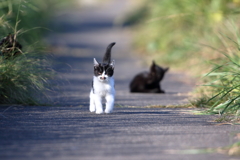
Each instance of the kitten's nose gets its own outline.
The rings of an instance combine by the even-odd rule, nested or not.
[[[105,80],[107,78],[105,77],[100,77],[100,79]]]

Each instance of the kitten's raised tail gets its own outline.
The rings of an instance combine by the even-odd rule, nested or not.
[[[114,42],[112,43],[110,43],[107,48],[106,51],[106,52],[103,58],[103,63],[108,64],[112,63],[111,62],[111,51],[112,47],[117,43]]]

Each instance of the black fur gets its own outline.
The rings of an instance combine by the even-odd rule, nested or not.
[[[105,74],[109,76],[110,77],[112,77],[114,73],[114,67],[109,64],[103,64],[99,63],[99,65],[95,66],[94,69],[94,74],[96,77],[100,75],[105,71]]]
[[[96,62],[98,63],[94,64],[94,74],[96,77],[100,75],[105,71],[105,74],[109,76],[110,77],[112,77],[114,73],[114,65],[111,61],[111,51],[112,47],[117,43],[114,42],[110,44],[109,44],[106,50],[106,52],[103,58],[103,59],[102,63]]]
[[[5,56],[5,58],[9,58],[14,56],[22,54],[21,53],[22,45],[15,39],[14,34],[9,34],[8,36],[3,38],[0,42],[0,55]]]
[[[112,47],[117,43],[114,42],[110,44],[109,44],[106,50],[106,52],[103,58],[103,61],[102,62],[106,64],[110,64],[111,62],[111,51]]]
[[[130,92],[134,92],[151,93],[165,93],[164,90],[161,89],[160,82],[164,77],[165,73],[170,69],[168,68],[163,68],[155,64],[154,60],[150,68],[150,72],[144,72],[140,73],[134,77],[130,84]]]

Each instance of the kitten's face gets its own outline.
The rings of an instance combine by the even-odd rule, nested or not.
[[[105,64],[99,63],[95,60],[97,59],[94,59],[94,76],[98,78],[99,81],[108,81],[110,77],[112,77],[114,73],[114,61],[113,61],[109,64]]]
[[[163,68],[157,65],[153,62],[152,67],[151,65],[150,71],[152,74],[156,79],[156,80],[161,81],[163,78],[165,74],[168,70],[170,68]]]

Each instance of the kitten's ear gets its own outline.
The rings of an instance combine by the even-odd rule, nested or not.
[[[95,58],[93,60],[94,67],[99,66],[99,64]]]
[[[152,64],[150,68],[150,72],[155,72],[156,70],[156,66],[155,61],[152,61]]]
[[[114,69],[115,65],[115,60],[112,60],[111,64],[110,62],[110,66]]]
[[[164,72],[167,72],[169,69],[169,67],[165,68],[164,67]]]

